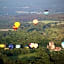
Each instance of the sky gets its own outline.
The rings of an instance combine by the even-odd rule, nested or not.
[[[9,14],[16,13],[18,11],[27,12],[25,13],[32,12],[37,12],[35,11],[39,12],[44,10],[47,9],[54,12],[54,11],[59,12],[64,12],[64,0],[0,0],[0,14],[11,13]],[[12,13],[12,11],[13,11],[13,12]]]

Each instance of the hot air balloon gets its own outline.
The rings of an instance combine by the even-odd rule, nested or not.
[[[50,14],[49,13],[49,11],[48,10],[44,10],[43,14],[46,15]]]
[[[64,42],[61,43],[62,48],[64,48]]]
[[[18,29],[20,26],[20,22],[15,22],[14,24]]]
[[[30,48],[34,48],[34,43],[30,43],[29,46]]]
[[[13,29],[16,31],[20,26],[20,22],[15,22],[13,26]]]
[[[61,47],[57,47],[53,50],[56,51],[61,51]]]
[[[54,42],[52,41],[48,43],[50,44],[46,46],[48,47],[47,48],[51,50],[54,50],[55,48]]]
[[[38,48],[38,44],[36,43],[30,43],[29,46],[31,48]]]
[[[19,44],[14,47],[16,48],[21,48],[21,44],[20,46]]]
[[[34,43],[34,48],[38,48],[38,44],[36,43]]]
[[[0,44],[0,48],[5,48],[7,46],[4,44]]]
[[[9,49],[13,49],[15,46],[13,44],[9,44],[9,47],[8,45]]]
[[[38,20],[36,19],[34,19],[33,22],[34,25],[37,25],[38,24]]]
[[[3,49],[5,50],[9,50],[8,44],[5,45],[7,46]]]
[[[27,45],[24,46],[26,47],[24,48],[29,49],[29,46]]]
[[[4,50],[9,50],[9,48],[4,48]]]

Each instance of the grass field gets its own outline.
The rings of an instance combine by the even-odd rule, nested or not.
[[[19,55],[18,54],[18,58],[22,58],[21,59],[25,58],[29,58],[33,56],[37,57],[37,53],[35,52],[33,53],[25,54],[21,55],[23,54]]]

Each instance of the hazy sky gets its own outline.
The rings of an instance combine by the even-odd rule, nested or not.
[[[1,7],[6,6],[14,7],[19,6],[27,6],[40,7],[57,7],[61,6],[59,7],[64,7],[64,0],[0,0],[0,7],[3,6]]]
[[[24,10],[26,11],[29,10],[27,11],[32,10],[40,10],[49,9],[58,11],[59,9],[60,12],[64,12],[64,0],[0,0],[0,9],[1,13],[4,8],[5,11],[7,7],[8,8],[7,11],[14,10]]]

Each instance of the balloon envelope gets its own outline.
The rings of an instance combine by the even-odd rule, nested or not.
[[[56,51],[61,51],[61,47],[57,47],[53,50]]]
[[[38,44],[36,43],[34,43],[34,48],[38,48]]]
[[[62,48],[64,48],[64,42],[61,43]]]
[[[47,11],[46,9],[44,12],[45,15],[48,15],[49,13],[48,9]]]
[[[4,50],[9,50],[9,48],[4,48]]]
[[[33,22],[33,24],[37,25],[38,24],[38,20],[36,19],[34,19]]]
[[[24,47],[28,49],[29,48],[27,45]]]
[[[0,48],[5,48],[7,46],[4,44],[0,44]]]
[[[14,23],[15,27],[19,28],[20,24],[20,22],[16,22]]]
[[[38,48],[38,44],[36,43],[30,43],[29,46],[31,48]]]
[[[14,47],[18,48],[21,48],[21,45],[17,45]]]
[[[12,45],[11,43],[8,47],[11,49],[15,48],[14,47],[13,43]]]
[[[34,43],[30,43],[29,46],[30,48],[34,48]]]

